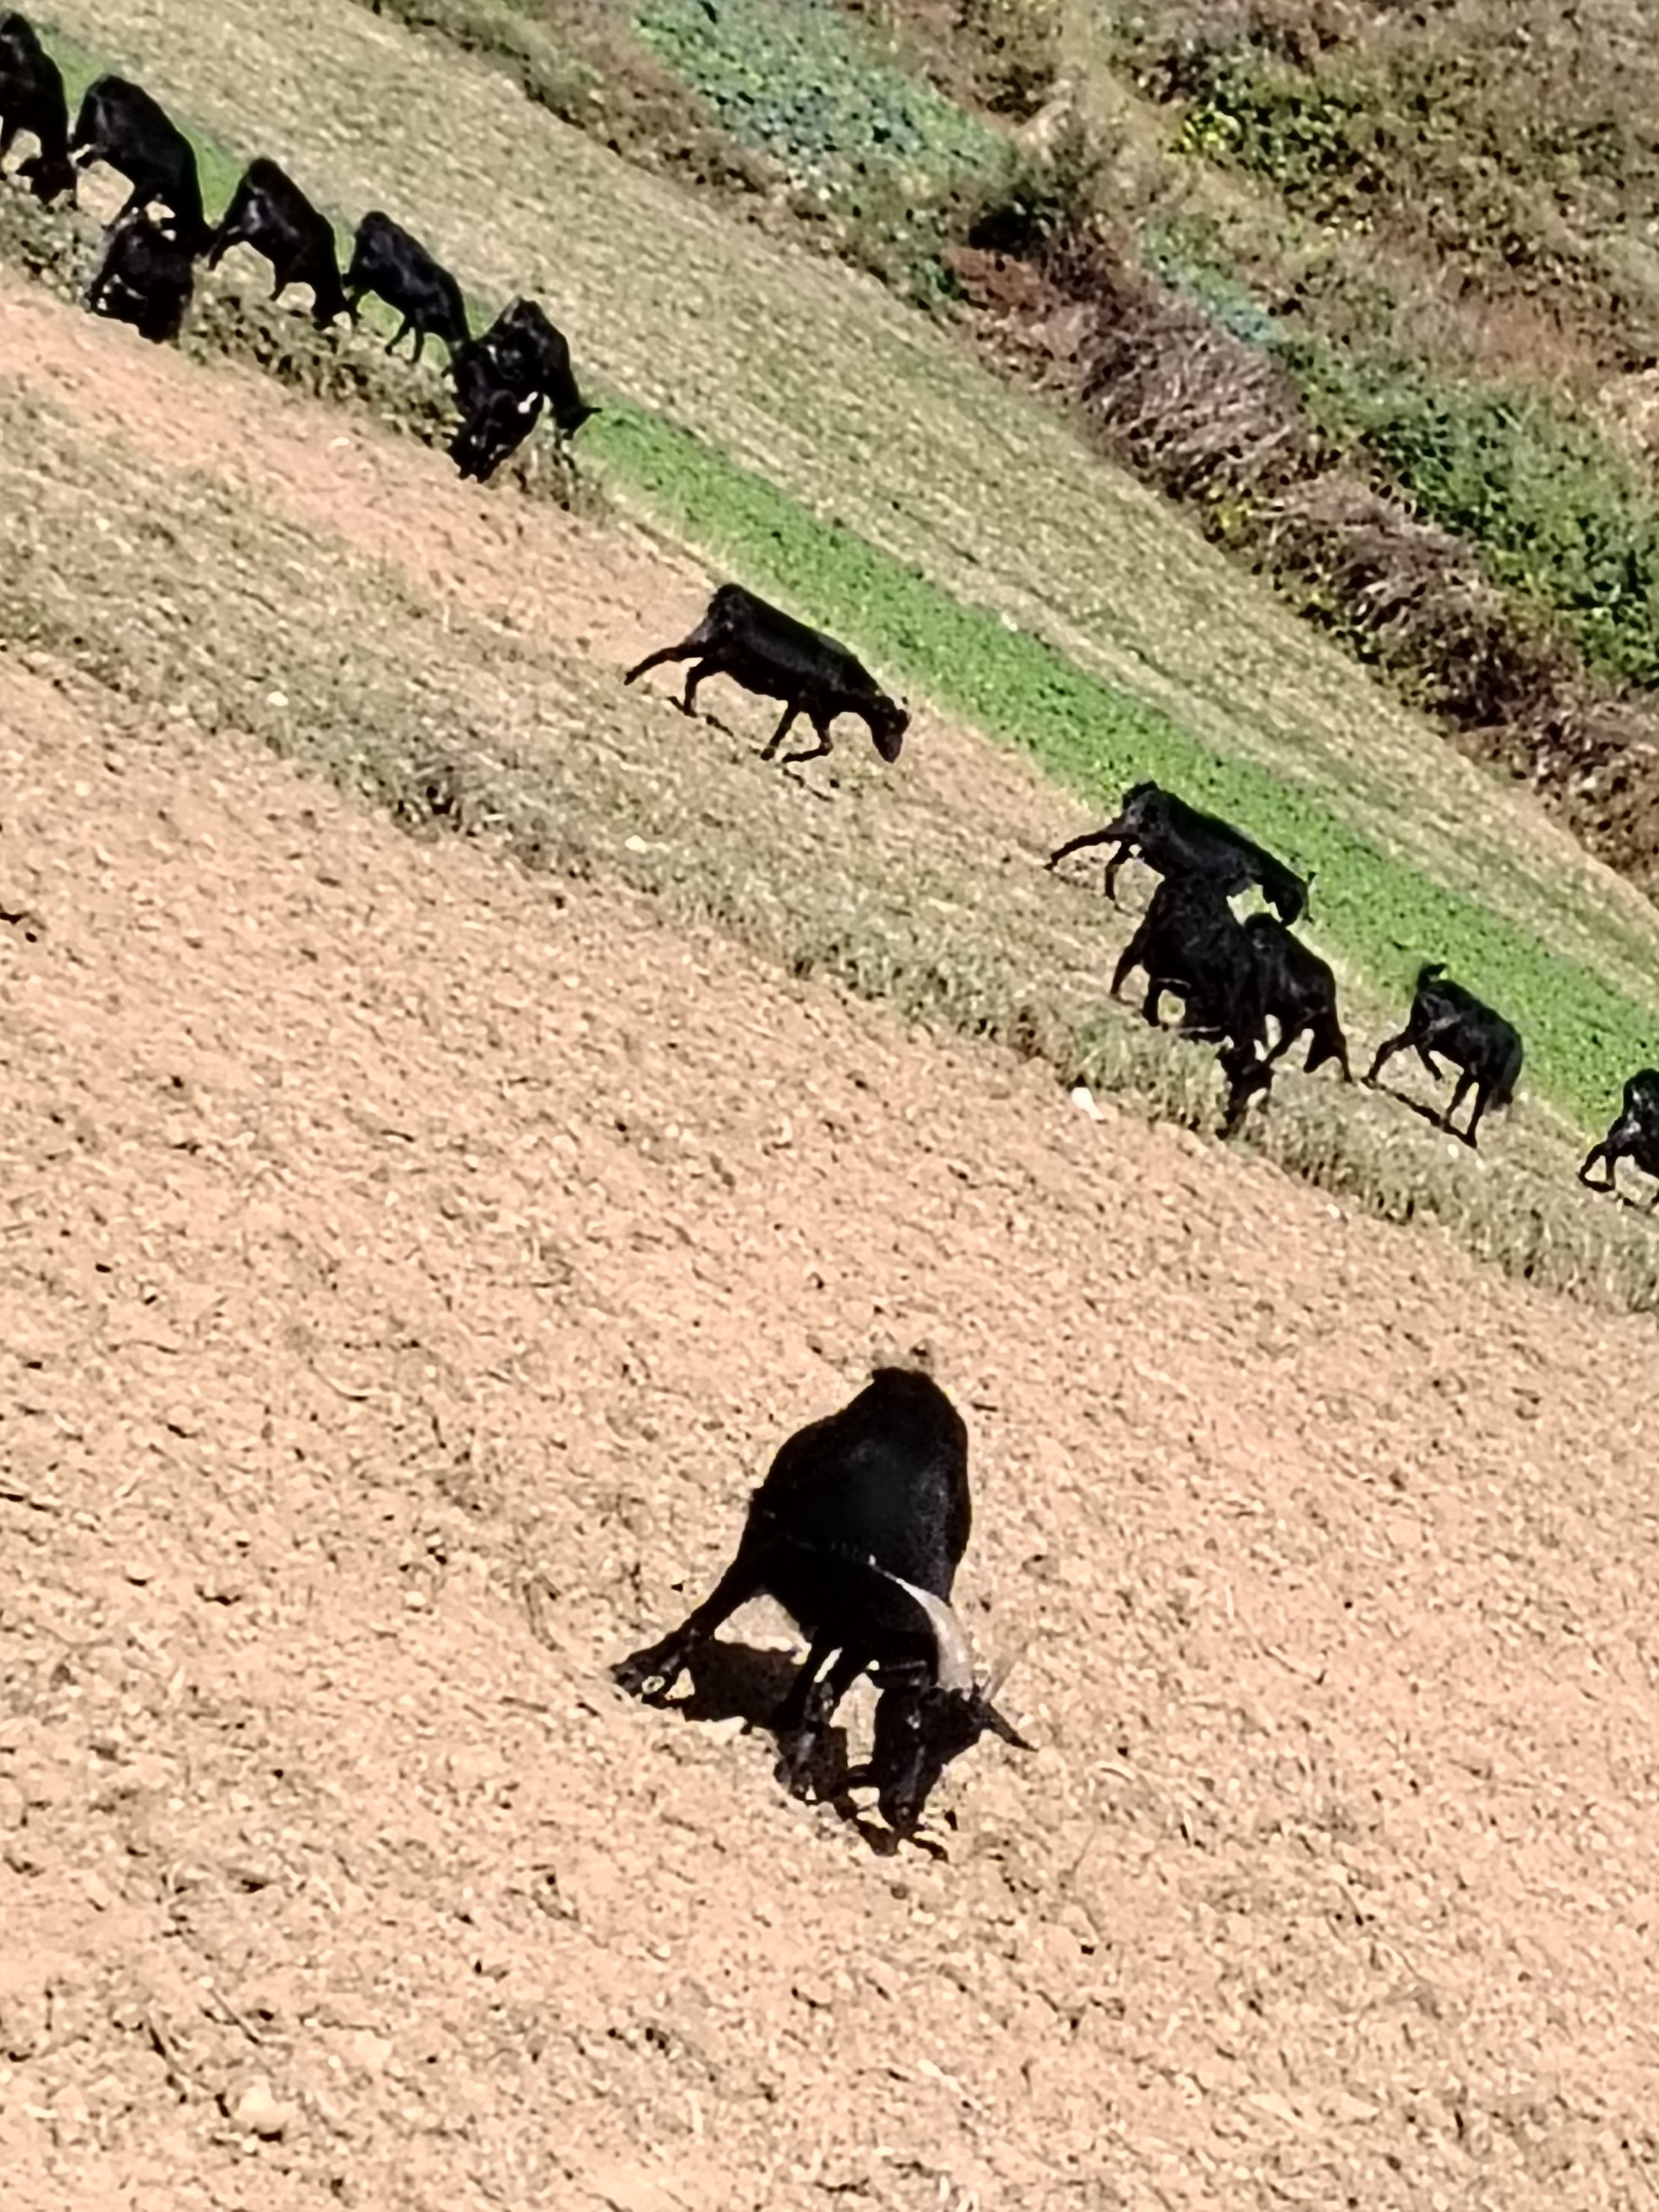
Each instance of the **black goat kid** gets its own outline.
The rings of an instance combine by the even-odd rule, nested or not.
[[[785,756],[785,766],[820,757],[832,750],[831,724],[843,713],[862,719],[879,756],[890,764],[898,759],[910,718],[908,710],[885,693],[849,649],[732,582],[717,587],[699,623],[684,641],[647,654],[627,672],[623,681],[629,685],[648,671],[665,663],[692,659],[681,703],[683,712],[692,715],[698,686],[711,677],[725,675],[750,692],[783,702],[786,711],[760,757],[769,761],[799,715],[805,714],[819,739],[816,747]]]
[[[784,1781],[804,1796],[837,1705],[860,1674],[873,1668],[879,1691],[871,1760],[845,1780],[874,1785],[884,1818],[898,1834],[912,1832],[944,1768],[989,1730],[1018,1748],[1029,1748],[975,1678],[968,1638],[948,1600],[971,1527],[965,1425],[932,1377],[911,1367],[879,1367],[866,1387],[838,1413],[811,1424],[787,1439],[752,1498],[736,1556],[709,1597],[672,1633],[617,1665],[615,1678],[636,1694],[654,1682],[660,1699],[716,1630],[745,1601],[767,1594],[785,1607],[811,1640],[811,1649],[775,1718]]]
[[[1255,884],[1285,924],[1294,923],[1306,909],[1310,884],[1231,823],[1194,807],[1178,796],[1148,781],[1133,786],[1125,795],[1117,817],[1104,828],[1074,837],[1053,851],[1045,865],[1050,871],[1071,854],[1098,845],[1114,846],[1103,883],[1107,897],[1115,900],[1117,874],[1132,853],[1165,879],[1201,880],[1229,900]]]

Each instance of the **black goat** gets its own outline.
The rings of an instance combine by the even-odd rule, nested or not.
[[[119,216],[131,216],[160,199],[171,212],[177,240],[194,255],[204,250],[209,241],[193,148],[155,100],[139,85],[107,74],[93,81],[82,98],[69,150],[77,166],[85,167],[102,160],[127,179],[132,188]]]
[[[968,1638],[948,1600],[970,1529],[967,1435],[961,1419],[932,1377],[914,1367],[882,1366],[848,1405],[789,1437],[751,1499],[737,1554],[709,1597],[672,1633],[615,1666],[616,1679],[635,1693],[655,1681],[661,1698],[718,1627],[746,1600],[767,1594],[785,1607],[811,1640],[811,1649],[775,1718],[784,1780],[803,1795],[838,1703],[860,1674],[873,1666],[879,1691],[871,1760],[845,1781],[873,1784],[886,1820],[900,1834],[912,1832],[943,1769],[988,1729],[1019,1748],[1029,1748],[975,1679]]]
[[[20,133],[26,132],[36,138],[38,151],[20,164],[17,175],[43,204],[66,194],[74,197],[76,173],[69,155],[69,124],[67,103],[60,70],[42,46],[31,22],[18,11],[0,14],[0,167]]]
[[[1108,862],[1103,884],[1107,896],[1115,901],[1116,878],[1124,862],[1133,853],[1164,878],[1203,878],[1229,899],[1255,883],[1285,923],[1294,923],[1306,909],[1310,884],[1259,844],[1221,818],[1204,812],[1149,781],[1133,787],[1126,794],[1116,818],[1103,829],[1079,836],[1054,850],[1045,865],[1049,869],[1076,851],[1105,843],[1117,848]]]
[[[1412,1048],[1437,1082],[1443,1073],[1432,1055],[1437,1052],[1460,1070],[1454,1094],[1440,1121],[1450,1132],[1453,1115],[1473,1085],[1476,1097],[1468,1127],[1461,1136],[1473,1148],[1480,1122],[1488,1106],[1503,1109],[1510,1104],[1524,1055],[1522,1040],[1511,1024],[1461,986],[1444,979],[1443,963],[1434,963],[1420,969],[1406,1029],[1380,1046],[1365,1080],[1373,1085],[1387,1060],[1401,1049]]]
[[[1142,1012],[1148,1023],[1157,1026],[1165,991],[1182,999],[1182,1036],[1220,1045],[1219,1063],[1230,1087],[1222,1133],[1232,1132],[1251,1097],[1269,1088],[1273,1073],[1265,1052],[1266,1030],[1257,963],[1249,937],[1223,895],[1206,879],[1164,878],[1117,963],[1110,988],[1115,998],[1133,968],[1145,967],[1149,982]]]
[[[371,210],[362,218],[356,234],[352,257],[344,281],[347,310],[354,325],[358,319],[359,301],[365,292],[375,293],[404,318],[385,349],[390,353],[407,333],[413,331],[411,362],[418,362],[428,334],[442,339],[453,358],[470,338],[462,294],[456,280],[416,238],[381,211]]]
[[[83,297],[86,307],[96,313],[132,324],[151,343],[171,342],[178,337],[194,286],[194,254],[176,218],[161,223],[141,207],[119,216],[106,233],[103,255]]]
[[[1659,1179],[1659,1071],[1644,1069],[1627,1080],[1624,1086],[1621,1109],[1602,1139],[1591,1149],[1579,1171],[1579,1178],[1592,1188],[1611,1190],[1616,1187],[1616,1162],[1627,1157],[1642,1173]],[[1592,1182],[1590,1170],[1599,1159],[1606,1165],[1605,1182]],[[1649,1210],[1659,1206],[1659,1185],[1656,1182]]]
[[[464,416],[447,449],[460,476],[483,483],[526,441],[541,416],[544,398],[538,388],[522,392],[496,375],[487,357],[466,361],[465,356],[481,341],[475,339],[456,358],[456,386]]]
[[[1338,1018],[1334,976],[1329,965],[1303,944],[1274,915],[1259,912],[1249,915],[1242,924],[1255,958],[1262,1015],[1278,1024],[1279,1039],[1265,1056],[1269,1066],[1288,1052],[1305,1032],[1310,1038],[1305,1069],[1310,1074],[1328,1061],[1335,1060],[1344,1082],[1352,1081],[1345,1038]]]
[[[506,307],[486,331],[461,347],[452,361],[452,373],[463,420],[448,449],[461,475],[484,482],[530,434],[547,402],[561,439],[568,439],[599,410],[582,401],[571,366],[568,342],[534,300],[517,299]]]
[[[207,257],[208,268],[215,268],[231,248],[246,244],[268,261],[273,270],[272,301],[295,283],[308,284],[313,292],[313,317],[319,328],[325,328],[346,310],[332,225],[277,163],[263,156],[250,163],[238,184],[214,236]]]
[[[843,712],[862,718],[880,757],[890,763],[897,760],[910,718],[907,710],[878,687],[866,668],[843,646],[732,582],[717,587],[700,623],[684,641],[648,654],[625,674],[627,684],[662,663],[694,659],[680,704],[684,714],[693,714],[696,689],[708,677],[724,674],[753,693],[786,702],[786,711],[761,755],[769,760],[798,715],[805,714],[818,738],[817,746],[785,757],[785,765],[817,758],[832,750],[831,724]]]

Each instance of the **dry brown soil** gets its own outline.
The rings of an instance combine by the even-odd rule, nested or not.
[[[461,840],[422,842],[246,745],[0,658],[0,2199],[6,2209],[611,2207],[617,2212],[977,2212],[1155,2207],[1626,2208],[1659,2201],[1659,1708],[1649,1405],[1653,1328],[1521,1290],[1427,1236],[1352,1219],[1267,1165],[1115,1114],[1085,1119],[1036,1065],[945,1041],[767,968],[608,878],[553,884]],[[624,1700],[605,1671],[709,1583],[778,1438],[855,1388],[874,1349],[928,1336],[973,1431],[979,1522],[960,1589],[1037,1751],[983,1745],[956,1769],[918,1845],[782,1795],[754,1715],[778,1692],[784,1624],[756,1609],[685,1718]],[[143,444],[170,418],[198,469],[252,468],[208,379],[168,417],[179,365],[100,331],[129,378],[116,397],[49,353],[57,405]],[[513,522],[413,464],[378,523],[373,467],[352,524],[467,569]],[[609,659],[641,549],[565,529],[561,621]],[[296,451],[290,497],[343,526],[332,489]]]

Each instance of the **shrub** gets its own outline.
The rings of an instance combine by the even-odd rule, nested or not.
[[[1107,168],[1106,158],[1078,118],[1067,119],[1047,151],[1017,147],[982,182],[969,191],[958,217],[958,233],[975,249],[1017,256],[1041,265],[1055,255],[1083,248],[1093,233],[1100,209]]]
[[[1659,688],[1659,501],[1632,465],[1605,437],[1542,392],[1440,380],[1412,362],[1356,363],[1306,340],[1280,351],[1296,370],[1304,398],[1329,435],[1344,446],[1358,447],[1421,515],[1475,547],[1489,575],[1560,616],[1593,667],[1616,681]]]

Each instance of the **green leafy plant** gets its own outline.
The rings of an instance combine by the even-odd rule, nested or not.
[[[1550,396],[1540,392],[1442,379],[1408,360],[1358,361],[1306,340],[1277,349],[1294,368],[1308,405],[1334,440],[1363,451],[1422,515],[1474,546],[1491,576],[1559,617],[1595,669],[1615,681],[1659,689],[1659,499],[1624,453]]]
[[[725,129],[774,157],[796,189],[831,198],[876,164],[910,173],[921,186],[941,184],[953,170],[981,163],[995,144],[994,137],[949,100],[880,58],[849,21],[823,0],[645,0],[636,18],[641,37],[703,100]]]

